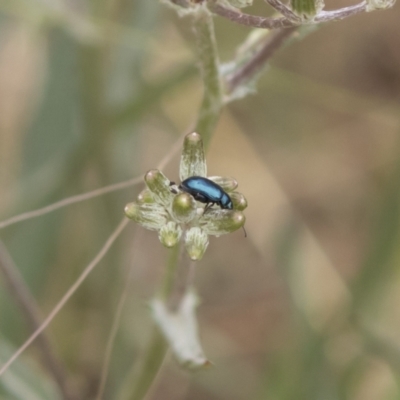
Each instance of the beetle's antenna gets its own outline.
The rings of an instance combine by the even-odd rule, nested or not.
[[[245,226],[242,226],[245,236],[246,239],[247,237],[247,233],[244,227]]]

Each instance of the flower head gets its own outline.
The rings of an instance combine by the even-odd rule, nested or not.
[[[158,231],[160,242],[167,247],[173,247],[178,244],[183,236],[186,249],[191,259],[196,260],[201,259],[205,252],[209,243],[208,236],[213,235],[218,236],[235,231],[243,226],[246,218],[242,212],[247,206],[247,201],[241,193],[235,191],[238,185],[234,179],[216,176],[208,177],[203,143],[200,135],[194,132],[185,136],[181,159],[179,175],[182,182],[192,177],[199,177],[201,182],[206,185],[204,190],[188,188],[183,185],[172,182],[159,170],[151,170],[147,172],[144,178],[147,188],[142,191],[137,198],[136,202],[130,203],[124,208],[126,216],[148,229]],[[217,185],[217,194],[221,194],[221,199],[230,199],[229,208],[225,207],[217,199],[207,192],[209,185],[210,180]]]

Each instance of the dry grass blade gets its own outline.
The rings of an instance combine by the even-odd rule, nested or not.
[[[41,333],[50,323],[71,297],[94,268],[103,258],[111,246],[129,222],[129,220],[124,218],[120,223],[115,230],[109,237],[99,252],[86,268],[53,309],[44,321],[28,339],[0,369],[0,377],[10,366]]]

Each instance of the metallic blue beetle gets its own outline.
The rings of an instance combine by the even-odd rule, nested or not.
[[[232,210],[233,206],[232,201],[228,194],[223,190],[221,186],[210,180],[204,177],[193,176],[184,180],[179,186],[181,190],[190,194],[198,201],[207,204],[206,209],[210,207],[215,204],[219,205],[223,209],[228,209]]]
[[[219,205],[223,209],[227,209],[232,210],[233,206],[232,201],[228,194],[223,190],[223,188],[211,180],[204,177],[196,176],[192,176],[181,182],[179,189],[190,194],[198,201],[206,204],[205,211],[207,211],[211,206],[215,204]],[[246,238],[247,234],[243,225],[242,228]],[[175,185],[175,183],[171,181],[170,186]]]

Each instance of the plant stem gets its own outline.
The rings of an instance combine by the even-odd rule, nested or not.
[[[194,24],[197,45],[198,59],[200,64],[203,82],[203,97],[199,112],[195,130],[202,136],[205,148],[207,148],[219,118],[223,104],[223,99],[221,81],[219,73],[219,62],[216,44],[213,21],[211,13],[205,8],[201,8],[196,14]]]
[[[154,326],[151,335],[151,339],[146,354],[139,371],[135,376],[133,389],[129,398],[131,400],[139,400],[143,399],[155,380],[159,372],[168,349],[168,346],[163,336],[158,327]],[[171,295],[174,289],[175,278],[181,252],[182,244],[180,243],[169,251],[170,252],[164,277],[160,287],[159,294],[162,299],[167,302]]]
[[[170,252],[167,263],[167,266],[165,274],[160,290],[160,296],[164,301],[168,301],[169,298],[173,291],[176,273],[180,257],[180,250],[182,246],[180,242],[179,244],[171,249]]]
[[[289,20],[294,22],[301,23],[301,21],[300,17],[293,12],[289,7],[284,4],[279,0],[265,0],[267,3]]]
[[[273,29],[295,26],[297,24],[290,20],[289,20],[284,17],[273,18],[271,17],[262,17],[254,15],[243,13],[233,8],[229,8],[215,0],[208,0],[208,6],[211,11],[216,14],[220,16],[228,19],[239,24],[256,28]]]
[[[168,346],[162,334],[157,327],[154,327],[151,334],[151,338],[146,355],[140,370],[135,379],[135,384],[131,395],[128,399],[132,400],[143,400],[158,374],[166,354]]]
[[[90,273],[103,258],[105,256],[112,245],[129,222],[128,218],[123,218],[123,219],[114,231],[108,238],[103,246],[93,259],[86,267],[81,274],[71,286],[40,325],[31,335],[0,368],[0,377],[13,363],[30,345],[44,330],[49,325],[66,303],[72,296]]]
[[[366,12],[367,8],[367,4],[365,0],[361,2],[352,6],[342,8],[337,10],[329,11],[321,11],[315,19],[315,22],[318,23],[332,21],[338,21],[344,19],[362,12]]]
[[[26,320],[30,327],[34,331],[40,327],[42,319],[36,301],[33,297],[13,261],[4,244],[0,240],[0,269],[3,274],[3,278],[8,286],[10,294],[18,304],[23,313]],[[64,369],[54,354],[50,341],[46,333],[42,332],[37,339],[37,344],[40,349],[44,365],[57,383],[64,400],[71,400],[75,398],[71,391],[67,381],[67,377]]]
[[[365,11],[367,10],[367,3],[363,1],[355,5],[331,11],[320,11],[313,21],[302,22],[284,17],[273,18],[269,17],[262,17],[243,13],[232,8],[228,8],[217,0],[208,0],[208,7],[213,13],[239,24],[256,28],[270,29],[285,28],[294,26],[315,24],[332,21],[338,21]],[[275,9],[276,7],[276,2],[273,2]]]
[[[237,87],[249,81],[259,72],[264,68],[267,62],[275,53],[291,36],[298,27],[291,27],[293,28],[281,29],[270,34],[261,49],[246,63],[231,76],[227,79],[228,91],[233,92]]]

